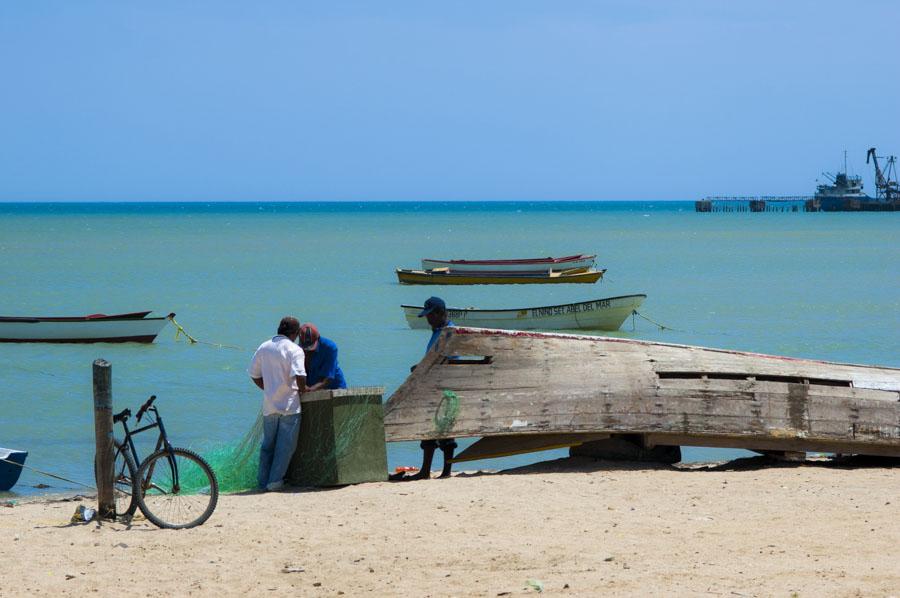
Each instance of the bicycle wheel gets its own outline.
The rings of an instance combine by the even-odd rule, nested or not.
[[[116,513],[117,517],[131,518],[138,507],[134,489],[137,467],[128,446],[114,438],[115,449],[114,468],[114,492]],[[96,461],[95,463],[95,481],[96,477]]]
[[[218,484],[214,472],[202,457],[187,449],[173,448],[173,457],[165,448],[155,452],[141,464],[137,474],[141,491],[137,491],[137,502],[140,509],[149,520],[161,528],[174,529],[190,528],[202,524],[210,517],[216,506],[218,498]]]

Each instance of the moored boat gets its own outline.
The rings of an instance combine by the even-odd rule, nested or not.
[[[469,308],[448,308],[448,316],[456,325],[489,328],[500,328],[518,330],[602,330],[611,331],[618,330],[627,317],[640,307],[647,295],[640,294],[605,298],[588,301],[558,305],[538,307],[492,310]],[[410,329],[430,329],[426,319],[418,317],[423,307],[402,305]]]
[[[4,448],[0,448],[0,491],[8,491],[16,484],[18,480],[28,453],[25,451]]]
[[[163,317],[146,317],[152,312],[146,311],[112,315],[98,314],[75,317],[0,317],[0,342],[92,343],[97,342],[128,342],[151,343],[174,314]]]
[[[426,259],[421,260],[422,270],[446,268],[452,271],[463,272],[540,272],[578,268],[591,268],[594,264],[596,255],[579,254],[562,257],[555,257],[497,260],[468,260],[458,259],[454,260]]]
[[[385,431],[388,442],[459,437],[557,435],[545,444],[558,445],[563,434],[567,445],[579,444],[571,435],[597,439],[600,434],[641,436],[646,446],[713,446],[775,451],[815,451],[857,454],[900,456],[900,369],[829,362],[709,348],[606,337],[454,327],[444,330],[435,348],[425,356],[385,405]]]
[[[542,284],[565,283],[594,283],[601,279],[605,270],[595,270],[587,268],[576,268],[567,270],[540,272],[454,272],[447,269],[425,270],[417,270],[397,269],[398,281],[402,284],[433,285],[465,285],[488,284]]]

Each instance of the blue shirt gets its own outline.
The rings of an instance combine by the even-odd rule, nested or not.
[[[332,381],[325,387],[329,389],[347,388],[346,380],[338,363],[338,348],[334,342],[324,337],[320,337],[318,346],[316,351],[306,353],[307,385],[313,385],[327,378]]]
[[[456,326],[453,322],[448,320],[447,324],[445,326],[434,329],[426,347],[426,354],[428,353],[436,342],[444,328],[450,326]]]

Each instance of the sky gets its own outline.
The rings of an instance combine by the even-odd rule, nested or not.
[[[7,1],[0,3],[0,201],[693,200],[708,195],[811,195],[822,172],[839,169],[846,149],[851,172],[862,173],[867,191],[874,196],[873,171],[865,163],[866,149],[877,146],[879,154],[900,154],[900,3],[891,0],[850,2],[692,0],[385,2],[78,1]]]

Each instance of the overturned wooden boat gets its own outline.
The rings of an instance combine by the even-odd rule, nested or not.
[[[466,285],[489,284],[533,284],[578,283],[592,284],[601,279],[606,270],[596,270],[588,268],[574,268],[566,270],[539,272],[494,272],[490,271],[468,272],[457,272],[447,269],[418,270],[396,269],[398,280],[401,284],[434,285]]]
[[[0,491],[8,491],[17,483],[28,454],[26,451],[4,448],[0,448]]]
[[[598,299],[581,302],[550,306],[493,310],[487,310],[472,308],[448,308],[448,315],[455,324],[463,326],[520,330],[598,330],[612,331],[618,330],[622,324],[634,311],[640,307],[647,295],[640,294]],[[422,306],[402,305],[410,329],[430,329],[427,320],[418,316],[422,311]]]
[[[546,434],[545,446],[570,446],[608,434],[640,434],[646,445],[679,445],[745,448],[764,451],[811,451],[900,456],[900,369],[829,362],[699,347],[604,337],[453,327],[446,329],[435,346],[385,404],[386,440],[399,441],[453,437],[508,437],[503,450],[510,454],[527,437]],[[529,438],[532,448],[542,443]]]
[[[152,312],[144,311],[116,315],[96,314],[74,317],[0,317],[0,342],[92,343],[105,342],[127,342],[152,343],[164,326],[176,314],[172,313],[165,317],[146,317]]]
[[[422,269],[426,270],[446,268],[452,271],[463,272],[517,272],[536,272],[577,268],[592,268],[597,255],[577,254],[563,257],[557,257],[493,260],[475,260],[455,259],[447,260],[426,258],[421,260]]]

